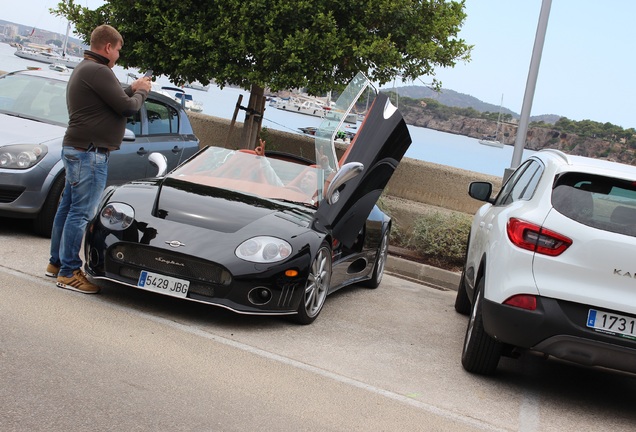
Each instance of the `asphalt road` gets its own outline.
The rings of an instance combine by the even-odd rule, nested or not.
[[[488,378],[471,375],[462,370],[459,359],[467,319],[453,312],[454,292],[441,290],[387,275],[378,290],[350,287],[329,297],[320,318],[310,326],[298,326],[281,318],[240,316],[224,310],[116,286],[105,287],[100,295],[86,295],[56,288],[52,280],[42,275],[48,258],[48,240],[33,236],[24,222],[0,218],[0,431],[247,431],[467,431],[480,430],[569,431],[587,430],[632,431],[636,424],[636,382],[634,376],[611,371],[590,369],[529,355],[517,360],[503,359],[497,376]]]

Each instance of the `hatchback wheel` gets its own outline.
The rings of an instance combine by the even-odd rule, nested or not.
[[[36,234],[47,238],[51,237],[53,223],[57,210],[65,185],[65,175],[63,174],[56,178],[51,187],[48,195],[39,213],[33,222],[33,227]]]
[[[491,337],[486,333],[483,326],[482,311],[482,305],[484,285],[485,278],[481,278],[476,288],[475,297],[466,333],[462,354],[462,364],[465,370],[472,373],[487,375],[494,374],[501,356],[502,344]]]

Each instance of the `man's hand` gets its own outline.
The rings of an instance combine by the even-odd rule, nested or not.
[[[141,77],[134,81],[131,85],[133,92],[135,92],[139,90],[144,90],[148,92],[151,90],[151,77]]]

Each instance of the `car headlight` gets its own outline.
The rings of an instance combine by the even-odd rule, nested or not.
[[[235,255],[239,258],[247,261],[259,263],[271,263],[280,261],[286,259],[291,253],[292,249],[290,244],[284,240],[273,237],[265,236],[259,236],[247,240],[240,244],[235,251]]]
[[[0,168],[15,169],[28,169],[35,165],[44,158],[48,151],[48,148],[44,145],[22,144],[20,145],[11,145],[0,148]]]
[[[129,205],[121,203],[108,203],[102,210],[100,214],[100,221],[102,225],[111,230],[119,231],[127,229],[134,222],[134,209]]]

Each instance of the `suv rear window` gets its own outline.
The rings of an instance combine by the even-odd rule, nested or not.
[[[575,172],[570,172],[561,175],[556,179],[552,194],[552,204],[557,211],[564,215],[585,225],[607,231],[636,237],[636,186],[634,182],[608,177]]]

